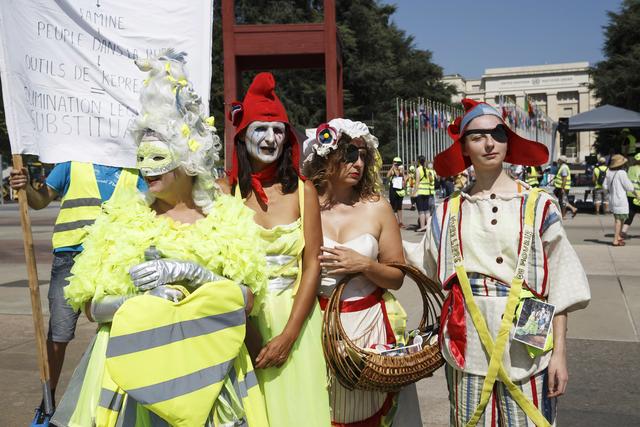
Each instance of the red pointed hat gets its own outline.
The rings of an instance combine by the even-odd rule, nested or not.
[[[235,101],[230,104],[229,117],[235,128],[234,142],[238,138],[242,131],[247,128],[249,124],[255,121],[276,122],[281,122],[286,124],[287,134],[287,140],[292,146],[292,163],[300,177],[299,166],[300,151],[296,135],[291,126],[285,108],[275,92],[275,87],[276,83],[273,74],[266,72],[262,72],[256,75],[247,92],[242,102]],[[232,163],[232,168],[229,172],[229,176],[233,184],[237,180],[238,172],[237,156],[234,148]]]
[[[462,136],[468,124],[474,119],[483,115],[493,115],[497,117],[504,123],[502,115],[493,107],[486,103],[466,98],[461,101],[465,112],[464,116],[456,118],[448,127],[447,132],[454,142],[450,147],[436,156],[434,160],[434,167],[437,174],[441,176],[455,176],[471,166],[470,158],[463,155],[462,146]],[[505,161],[509,163],[527,166],[536,166],[544,164],[548,161],[549,153],[547,147],[543,144],[523,138],[513,131],[506,125],[508,138],[508,147]]]

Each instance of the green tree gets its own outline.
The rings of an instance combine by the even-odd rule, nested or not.
[[[606,59],[596,64],[593,70],[594,87],[597,95],[600,99],[602,104],[609,104],[640,112],[640,0],[624,0],[619,12],[608,12],[609,22],[604,28],[605,41],[603,51]]]
[[[441,84],[442,68],[432,62],[431,52],[417,49],[412,38],[389,20],[397,8],[392,5],[383,4],[377,0],[339,0],[336,9],[344,68],[344,117],[363,121],[374,127],[374,132],[381,142],[380,150],[387,162],[395,155],[396,97],[412,98],[423,97],[448,103],[455,90],[450,86]],[[326,116],[324,70],[272,70],[276,76],[279,94],[286,106],[291,120],[298,128],[313,127],[323,122]],[[284,23],[319,22],[323,20],[322,0],[236,0],[236,23]],[[224,127],[223,113],[224,109],[222,35],[220,2],[216,2],[213,36],[213,74],[210,103],[211,111],[217,119],[217,125],[221,134]],[[4,112],[0,107],[0,141],[4,147],[7,140]],[[256,72],[243,74],[241,87],[247,88]]]
[[[342,0],[337,2],[336,11],[344,70],[344,117],[363,121],[372,126],[381,143],[380,151],[387,162],[395,155],[396,97],[424,97],[448,103],[455,90],[450,86],[441,84],[442,68],[431,62],[431,52],[417,49],[413,39],[391,22],[390,18],[396,10],[395,6],[383,4],[375,0]],[[325,120],[324,70],[271,70],[277,78],[279,95],[287,108],[291,121],[299,128],[316,126]],[[241,23],[290,23],[323,21],[322,0],[236,0],[236,22]],[[216,22],[214,26],[213,77],[211,101],[212,113],[221,118],[223,101],[223,68],[219,4],[216,10]],[[242,85],[246,89],[256,72],[243,74]],[[222,120],[218,120],[218,126],[222,127]]]
[[[640,112],[640,57],[640,0],[624,0],[619,12],[608,12],[609,22],[604,28],[605,40],[603,50],[606,58],[592,68],[593,84],[596,95],[600,100],[601,105],[608,104]],[[600,152],[607,153],[611,147],[618,152],[621,139],[617,131],[600,131],[596,144]]]

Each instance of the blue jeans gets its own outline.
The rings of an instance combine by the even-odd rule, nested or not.
[[[55,252],[52,265],[50,284],[48,293],[49,309],[50,314],[49,323],[48,340],[54,342],[68,343],[74,338],[77,321],[80,313],[73,310],[64,297],[63,289],[69,283],[67,279],[74,264],[74,257],[81,252],[73,251]]]

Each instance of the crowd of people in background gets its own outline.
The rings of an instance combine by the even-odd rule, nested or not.
[[[582,202],[586,206],[591,202],[594,215],[609,214],[614,215],[614,229],[613,246],[625,246],[624,240],[629,238],[628,232],[636,214],[640,209],[640,152],[636,152],[636,138],[629,129],[623,129],[620,134],[623,141],[618,154],[613,150],[606,156],[594,156],[595,164],[584,164],[584,178],[576,180],[576,174],[572,172],[567,155],[561,155],[545,167],[537,166],[510,165],[508,171],[512,177],[521,181],[533,188],[545,188],[554,194],[561,209],[562,217],[565,218],[569,212],[572,219],[578,214],[577,197],[570,192],[573,186],[587,186]],[[411,228],[419,232],[425,231],[428,220],[433,213],[437,199],[444,199],[473,183],[475,179],[473,165],[453,177],[440,177],[435,173],[431,160],[419,155],[417,160],[405,165],[402,158],[396,156],[386,175],[389,192],[389,198],[398,222],[401,228]],[[402,213],[405,196],[409,197],[409,210],[418,212],[418,222],[414,225],[404,225]]]

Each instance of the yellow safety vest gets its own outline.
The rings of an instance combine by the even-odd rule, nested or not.
[[[78,162],[72,161],[70,168],[70,183],[68,189],[61,202],[60,211],[56,220],[52,240],[53,248],[80,245],[88,233],[84,227],[93,223],[101,211],[102,200],[95,175],[93,163]],[[135,189],[138,181],[138,171],[134,169],[122,169],[113,195],[127,189]]]
[[[539,175],[537,171],[536,167],[532,166],[527,168],[527,177],[526,182],[529,186],[534,187],[538,187],[539,185]]]
[[[628,134],[627,137],[626,137],[629,142],[628,155],[632,156],[633,155],[636,153],[636,142],[637,140],[635,136],[631,134]]]
[[[629,179],[634,185],[635,191],[640,191],[640,165],[634,165],[629,168],[627,172]],[[638,205],[635,198],[636,196],[634,192],[627,192],[627,197],[634,197],[634,204]]]
[[[566,182],[564,188],[564,190],[569,190],[571,187],[571,176],[569,167],[567,164],[563,163],[559,168],[554,178],[554,187],[557,188],[562,188],[562,182],[563,178],[561,174],[565,170],[567,171]]]
[[[603,188],[603,184],[598,184],[598,179],[601,173],[605,173],[606,174],[608,170],[608,166],[600,165],[602,166],[598,166],[594,169],[595,183],[595,189],[599,189]]]
[[[133,399],[174,426],[203,426],[212,412],[220,416],[215,404],[226,383],[225,394],[235,388],[236,397],[242,401],[245,417],[250,426],[268,426],[266,407],[244,343],[246,322],[244,297],[240,287],[232,281],[218,281],[204,284],[177,303],[148,295],[137,296],[126,301],[114,316],[107,351],[105,379],[102,384],[106,407],[115,407],[112,402],[122,400],[122,396]],[[97,426],[110,426],[115,414],[101,419],[100,415],[109,415],[107,410],[98,415]]]
[[[423,166],[419,166],[417,170],[419,171],[420,176],[418,186],[418,195],[433,195],[435,192],[435,173],[432,169],[424,168]]]

